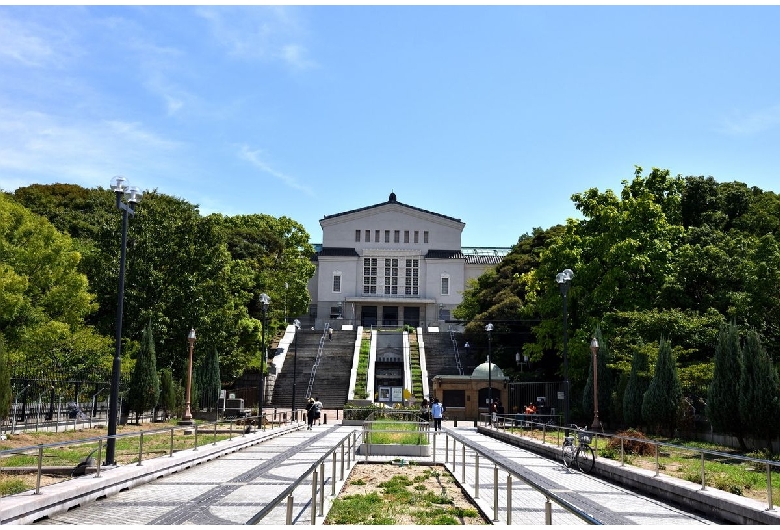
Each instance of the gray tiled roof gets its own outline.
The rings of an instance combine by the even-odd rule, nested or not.
[[[459,219],[447,216],[434,212],[413,206],[397,201],[395,193],[391,193],[388,200],[384,202],[360,208],[334,214],[323,217],[323,220],[335,218],[337,217],[371,209],[381,206],[391,204],[396,204],[421,212],[458,222],[463,222]]]

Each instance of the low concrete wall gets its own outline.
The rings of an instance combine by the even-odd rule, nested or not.
[[[367,450],[369,456],[397,456],[420,457],[425,457],[430,456],[431,452],[430,445],[410,445],[388,444],[367,444],[363,443],[358,447],[357,454],[362,455],[366,455]]]
[[[611,482],[682,508],[695,511],[736,524],[780,524],[780,512],[774,509],[770,511],[767,504],[712,488],[701,489],[701,485],[661,474],[656,476],[655,472],[627,465],[621,466],[620,462],[604,458],[597,458],[591,474],[602,477]],[[561,460],[561,450],[559,446],[486,427],[478,427],[478,432],[549,458]]]

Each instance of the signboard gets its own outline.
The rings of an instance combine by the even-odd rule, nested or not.
[[[383,402],[390,402],[391,400],[391,387],[379,387],[378,396],[378,401]]]
[[[388,403],[398,403],[403,402],[403,387],[379,387],[378,392],[378,401]]]
[[[401,387],[392,387],[392,401],[395,402],[402,402],[403,400],[403,388]]]
[[[563,400],[564,398],[564,392],[560,391],[558,391],[557,394],[559,400]]]

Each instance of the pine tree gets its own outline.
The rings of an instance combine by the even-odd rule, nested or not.
[[[715,354],[713,378],[708,389],[705,413],[715,432],[734,434],[742,450],[748,450],[744,440],[745,426],[741,420],[735,397],[740,395],[740,380],[742,372],[742,350],[737,326],[733,323],[723,325],[719,331]]]
[[[642,423],[642,405],[643,397],[649,386],[649,362],[648,357],[644,349],[644,345],[640,344],[635,350],[632,360],[631,372],[625,390],[623,397],[623,417],[624,425],[631,427],[639,427]]]
[[[156,367],[156,357],[150,321],[143,331],[142,338],[134,369],[131,378],[128,394],[129,409],[136,412],[136,423],[138,423],[141,414],[145,411],[154,408],[158,402],[160,391],[160,385]]]
[[[770,357],[762,346],[757,332],[751,331],[747,334],[742,357],[743,361],[739,387],[739,415],[748,433],[757,439],[762,439],[766,440],[768,450],[772,453],[772,440],[780,424],[780,408],[778,404],[778,393],[780,389],[778,382],[778,375]]]
[[[667,426],[670,430],[669,435],[673,434],[676,426],[677,412],[682,400],[682,390],[670,344],[662,337],[659,344],[658,356],[652,381],[643,397],[642,406],[642,418],[646,424],[660,431],[660,426]]]
[[[6,420],[9,416],[11,404],[11,396],[12,392],[10,376],[10,357],[5,347],[4,337],[0,333],[0,423]]]
[[[176,407],[176,392],[173,381],[171,368],[165,368],[160,371],[160,397],[159,406],[163,409],[165,418],[167,419]]]

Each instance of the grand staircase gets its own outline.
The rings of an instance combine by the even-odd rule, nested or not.
[[[429,388],[433,388],[433,378],[438,375],[460,375],[455,359],[455,355],[451,338],[449,332],[435,332],[433,333],[424,333],[423,338],[425,346],[426,365],[428,374],[428,380]],[[463,371],[463,375],[470,375],[473,371],[477,364],[474,358],[463,347],[464,340],[461,334],[455,334],[454,337],[458,344],[459,348],[458,350]]]
[[[347,399],[356,335],[356,331],[334,330],[332,340],[325,338],[319,364],[316,371],[311,391],[311,397],[319,397],[325,409],[342,409]],[[272,401],[272,406],[279,408],[292,408],[293,380],[295,384],[295,396],[298,409],[303,409],[309,396],[307,392],[320,341],[324,332],[299,329],[297,340],[297,361],[295,361],[295,341],[291,344],[287,352],[282,370],[276,376]],[[297,369],[293,375],[294,365]]]

